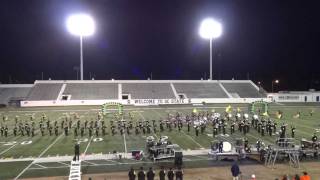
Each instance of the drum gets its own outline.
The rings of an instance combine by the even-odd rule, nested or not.
[[[223,142],[223,152],[231,152],[232,148],[232,147],[231,143],[227,142]]]

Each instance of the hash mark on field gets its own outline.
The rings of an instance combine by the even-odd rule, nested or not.
[[[44,169],[48,167],[46,167],[36,163],[33,164],[36,165]]]

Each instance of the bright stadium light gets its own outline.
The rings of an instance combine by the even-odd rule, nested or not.
[[[95,25],[94,21],[92,17],[86,14],[76,14],[68,17],[66,21],[66,25],[69,32],[72,34],[80,37],[80,68],[81,80],[83,80],[83,37],[93,35],[95,31]]]
[[[220,37],[222,34],[222,25],[218,22],[213,19],[209,18],[203,20],[200,26],[199,33],[200,36],[205,39],[209,39],[210,41],[210,80],[212,80],[212,43],[213,39]]]
[[[272,80],[272,94],[274,91],[274,83],[277,84],[279,84],[280,81],[277,79],[276,80]]]
[[[78,36],[89,36],[94,34],[95,28],[95,24],[93,19],[91,16],[84,14],[75,14],[77,15],[72,15],[68,17],[66,23],[68,31],[72,34]]]
[[[203,20],[200,26],[200,28],[199,33],[202,38],[208,39],[212,39],[220,37],[222,33],[222,28],[221,24],[213,19],[209,18]]]

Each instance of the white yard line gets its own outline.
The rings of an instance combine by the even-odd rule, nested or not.
[[[1,152],[0,151],[0,155],[4,154],[5,153],[17,145],[19,143],[17,143],[15,144]]]
[[[39,158],[44,154],[58,141],[64,134],[62,134],[57,138],[56,138],[54,142],[49,145],[38,157],[34,160],[24,169],[22,169],[24,170],[20,172],[14,179],[17,180],[26,170],[30,168],[34,161],[38,158]]]
[[[93,136],[91,136],[90,141],[88,143],[84,152],[84,156],[85,156],[88,149],[90,145],[93,138]]]
[[[124,143],[125,153],[127,153],[127,147],[126,142],[125,133],[123,133],[123,137]]]

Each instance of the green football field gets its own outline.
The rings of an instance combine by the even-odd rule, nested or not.
[[[156,120],[158,131],[143,135],[142,133],[136,135],[133,128],[130,135],[126,134],[122,135],[119,132],[113,136],[111,134],[109,121],[113,119],[112,115],[103,118],[107,126],[107,135],[102,136],[100,131],[99,137],[93,136],[90,138],[87,131],[84,137],[75,137],[71,129],[69,136],[65,136],[61,128],[58,136],[53,135],[49,137],[47,129],[42,137],[39,128],[39,122],[43,113],[49,118],[52,124],[56,120],[59,126],[61,121],[67,116],[73,117],[76,113],[82,123],[86,120],[96,120],[100,110],[98,106],[92,106],[41,108],[6,108],[0,109],[1,124],[9,127],[8,137],[0,136],[0,159],[6,162],[0,162],[0,179],[7,179],[17,177],[29,177],[62,175],[67,176],[69,170],[68,161],[31,164],[34,159],[49,157],[55,157],[69,155],[73,155],[74,147],[74,143],[81,140],[80,149],[82,153],[87,155],[94,154],[108,154],[114,151],[121,152],[129,152],[132,150],[145,150],[145,142],[147,136],[153,136],[157,139],[161,136],[168,136],[173,143],[177,144],[184,150],[210,149],[210,142],[217,139],[212,136],[212,126],[207,127],[205,133],[196,136],[193,127],[189,133],[185,125],[179,133],[178,129],[166,130],[160,134],[158,120],[167,118],[168,114],[174,115],[178,112],[184,115],[190,114],[195,107],[198,112],[205,111],[214,111],[223,113],[228,104],[215,104],[203,106],[188,106],[184,105],[178,106],[125,107],[124,106],[125,120],[129,111],[134,115],[134,121],[145,120]],[[290,125],[296,126],[296,141],[298,145],[301,138],[306,138],[310,140],[314,132],[319,131],[320,127],[320,108],[319,104],[304,104],[272,104],[268,107],[271,118],[275,118],[276,111],[281,110],[284,115],[278,124],[284,122],[288,124],[287,132],[290,133]],[[91,173],[111,171],[127,170],[130,166],[138,164],[146,165],[154,162],[146,160],[137,162],[125,159],[117,161],[99,161],[83,162],[82,167],[82,173]],[[34,116],[35,120],[36,134],[34,137],[22,136],[13,136],[13,129],[16,117],[23,122],[30,120],[30,116]],[[246,135],[250,143],[255,143],[258,139],[262,139],[266,145],[274,143],[276,136],[271,137],[267,134],[263,137],[255,130],[251,128],[250,133]],[[190,167],[196,166],[190,162],[197,161],[199,166],[210,166],[205,155],[196,157],[186,157],[186,164]],[[224,138],[225,141],[234,142],[236,138],[244,136],[236,130],[236,133]],[[232,104],[233,109],[240,108],[243,112],[248,111],[248,105],[242,104]],[[293,117],[297,112],[301,112],[300,118]],[[93,141],[97,138],[102,138],[102,141]],[[3,121],[3,116],[9,117]],[[163,161],[162,163],[171,163],[168,161]],[[311,110],[314,112],[312,116],[310,114]],[[230,132],[229,126],[226,133]],[[75,126],[75,119],[72,124]],[[278,125],[277,130],[281,127]]]

